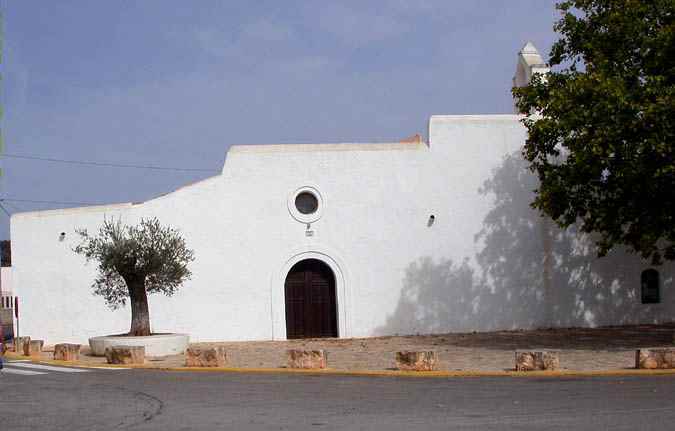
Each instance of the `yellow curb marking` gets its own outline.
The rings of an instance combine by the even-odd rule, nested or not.
[[[129,367],[117,367],[99,366],[89,366],[85,368],[92,369],[98,369],[117,370],[125,370],[132,369]]]

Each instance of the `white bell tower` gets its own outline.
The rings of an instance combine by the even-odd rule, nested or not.
[[[515,75],[513,78],[513,87],[522,87],[528,85],[532,76],[536,73],[542,74],[546,74],[550,71],[550,67],[545,62],[536,48],[531,42],[527,42],[519,52],[518,57]],[[517,108],[514,100],[514,112],[519,113]]]

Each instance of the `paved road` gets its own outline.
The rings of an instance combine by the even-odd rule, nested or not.
[[[66,372],[61,367],[38,368],[14,363],[0,373],[0,422],[6,430],[98,430],[121,429],[146,430],[333,430],[439,430],[456,429],[479,430],[515,429],[670,430],[675,420],[675,377],[575,378],[460,378],[448,379],[204,373],[194,372],[165,372],[145,370],[88,370],[84,372]],[[8,373],[9,369],[41,374]]]

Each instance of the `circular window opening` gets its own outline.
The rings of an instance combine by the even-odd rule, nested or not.
[[[312,193],[305,191],[303,191],[296,196],[295,201],[295,205],[298,211],[302,214],[306,215],[315,213],[317,211],[319,203],[317,197]]]

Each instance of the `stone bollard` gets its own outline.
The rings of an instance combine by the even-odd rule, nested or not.
[[[327,353],[323,350],[287,350],[287,362],[288,368],[299,369],[323,369],[327,367]]]
[[[43,340],[31,340],[24,343],[23,348],[23,355],[33,357],[39,357],[42,351],[43,344],[44,344]]]
[[[515,367],[516,371],[529,371],[542,370],[551,371],[558,370],[560,366],[559,352],[555,351],[516,351],[515,356]]]
[[[69,361],[75,361],[79,360],[79,357],[81,345],[79,344],[73,344],[63,343],[61,344],[56,344],[54,348],[54,352],[53,357],[54,360]]]
[[[16,337],[14,340],[14,352],[18,353],[23,354],[24,350],[24,344],[30,341],[30,337],[29,336],[25,336],[23,337]]]
[[[227,357],[225,347],[205,348],[189,347],[191,348],[186,349],[186,367],[224,367],[227,362]]]
[[[145,360],[145,346],[115,346],[113,347],[109,347],[105,349],[105,354],[108,364],[144,364]]]
[[[666,369],[675,368],[675,349],[669,348],[649,348],[645,349],[640,349],[636,350],[635,361],[635,367],[638,369]]]
[[[433,371],[438,361],[436,352],[432,351],[404,351],[396,353],[396,368],[400,370],[411,371]]]

